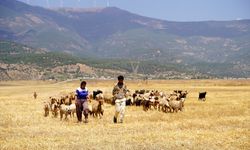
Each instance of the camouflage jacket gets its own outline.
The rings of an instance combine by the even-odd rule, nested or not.
[[[117,85],[119,84],[115,85],[113,89],[112,94],[113,95],[115,99],[121,99],[126,97],[127,91],[128,93],[127,86],[125,84],[121,85]]]

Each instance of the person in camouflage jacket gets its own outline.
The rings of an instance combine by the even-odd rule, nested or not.
[[[124,83],[124,77],[122,76],[118,76],[118,82],[114,87],[112,93],[113,96],[115,101],[115,114],[113,119],[114,123],[117,123],[118,116],[120,113],[120,123],[123,123],[124,116],[125,112],[126,100],[126,96],[128,95],[126,95],[128,91],[127,87]]]

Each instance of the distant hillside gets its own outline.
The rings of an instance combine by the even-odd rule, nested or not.
[[[146,77],[151,78],[160,78],[164,79],[169,78],[179,79],[188,78],[211,78],[212,76],[196,72],[192,72],[187,69],[186,70],[186,66],[181,66],[174,64],[167,64],[163,65],[158,63],[155,61],[144,61],[138,62],[125,59],[106,59],[86,58],[78,57],[64,53],[58,52],[48,52],[44,50],[40,49],[35,49],[31,47],[24,45],[8,41],[0,41],[0,73],[1,75],[0,80],[11,80],[46,79],[56,79],[60,80],[80,78],[113,78],[120,74],[122,74],[131,79],[138,78],[142,79]],[[136,68],[138,64],[138,68]]]
[[[112,77],[118,73],[126,74],[124,72],[117,70],[110,70],[91,67],[84,63],[90,61],[88,60],[79,58],[65,53],[55,52],[49,52],[39,49],[35,49],[31,47],[24,45],[12,42],[6,41],[0,41],[0,73],[1,75],[0,80],[13,80],[44,79],[54,79],[61,80],[77,78],[95,78],[103,76],[107,76]]]
[[[76,56],[96,58],[96,62],[106,60],[104,64],[109,68],[114,69],[115,65],[110,65],[110,59],[123,59],[129,62],[119,66],[130,66],[130,61],[140,62],[139,73],[148,73],[154,75],[157,69],[160,72],[171,71],[201,74],[207,74],[214,77],[250,77],[250,58],[250,20],[220,21],[186,22],[174,22],[155,19],[134,14],[114,7],[90,9],[73,9],[67,8],[50,10],[44,8],[31,6],[14,0],[0,0],[0,39],[13,41],[48,51],[59,52],[65,52]],[[142,65],[146,63],[154,69],[150,69]],[[93,66],[104,65],[100,63],[94,63]]]

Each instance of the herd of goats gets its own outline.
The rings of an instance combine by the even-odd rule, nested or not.
[[[152,110],[152,109],[160,111],[167,113],[182,111],[184,104],[186,98],[188,93],[187,91],[178,90],[174,90],[172,93],[168,94],[155,90],[136,90],[134,93],[128,92],[126,103],[126,106],[133,106],[141,107],[145,111]],[[73,116],[76,112],[76,107],[75,103],[76,97],[74,92],[69,93],[65,93],[58,96],[49,97],[48,101],[44,102],[44,116],[47,117],[51,111],[52,116],[57,117],[60,113],[60,119],[62,120],[64,116],[66,120],[68,116]],[[89,114],[95,117],[102,117],[104,113],[103,103],[115,105],[113,97],[104,96],[102,90],[98,90],[89,95]],[[205,101],[206,92],[201,92],[203,93],[199,93],[199,100]]]

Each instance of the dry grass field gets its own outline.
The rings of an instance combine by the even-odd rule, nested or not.
[[[183,89],[189,91],[184,110],[177,113],[165,113],[154,110],[144,112],[141,107],[126,107],[126,112],[125,119],[123,124],[113,124],[112,120],[114,112],[114,106],[107,104],[104,105],[104,117],[101,119],[90,117],[88,124],[78,123],[76,118],[71,118],[67,121],[51,117],[44,117],[43,102],[47,100],[49,96],[55,95],[61,92],[70,92],[75,90],[79,85],[80,81],[56,83],[37,81],[18,81],[0,82],[0,149],[28,149],[32,150],[43,149],[112,149],[116,150],[121,149],[148,149],[152,150],[165,149],[244,149],[250,149],[250,80],[168,80],[164,81],[148,81],[147,84],[140,81],[127,81],[128,88],[132,90],[145,88],[146,89],[156,89],[168,92],[178,89]],[[91,80],[87,85],[90,90],[101,89],[107,94],[111,94],[112,88],[116,81],[95,81]],[[207,101],[203,102],[197,100],[199,91],[207,91]],[[33,94],[35,90],[38,94],[38,98],[34,101]]]

